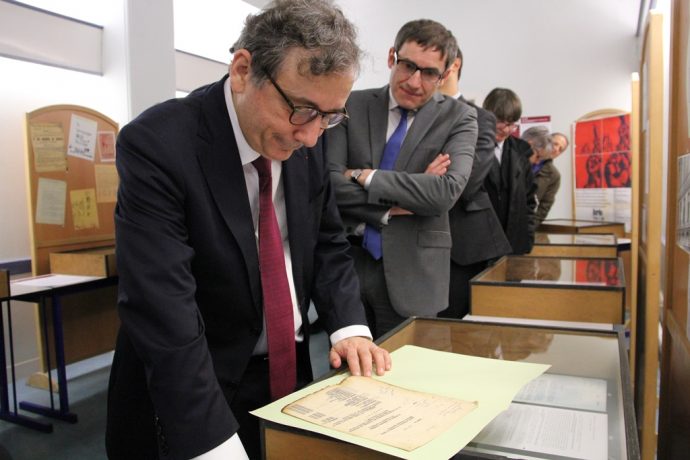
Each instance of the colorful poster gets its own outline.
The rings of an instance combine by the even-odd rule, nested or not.
[[[98,147],[100,155],[101,162],[115,162],[115,133],[112,131],[98,131]]]
[[[583,259],[579,259],[575,261],[576,263],[576,275],[575,279],[577,283],[584,284],[588,284],[612,286],[620,286],[619,273],[618,259],[593,259],[587,260]]]
[[[628,113],[600,119],[577,122],[575,126],[575,134],[573,163],[575,190],[576,219],[602,221],[625,222],[626,232],[630,232],[631,218],[631,168],[630,145],[630,117]]]

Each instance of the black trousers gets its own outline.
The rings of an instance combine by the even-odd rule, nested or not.
[[[484,261],[468,265],[460,265],[451,261],[449,300],[449,307],[438,313],[438,317],[447,318],[461,318],[468,314],[470,309],[470,280],[487,267],[489,261]]]
[[[108,458],[112,460],[159,460],[158,430],[154,409],[147,387],[143,384],[129,387],[128,397],[130,401],[129,407],[136,407],[135,412],[109,402],[106,432],[106,450]],[[262,357],[253,357],[245,372],[229,405],[240,426],[238,434],[250,459],[261,459],[260,419],[248,413],[271,402],[268,360]],[[297,343],[297,389],[302,388],[312,380],[308,343]],[[145,382],[144,365],[130,370],[128,375],[124,376],[111,372],[110,379],[123,378],[133,382]],[[118,338],[119,346],[132,347],[130,341],[121,334]],[[117,368],[115,361],[119,359],[117,352],[114,359],[114,367]],[[170,451],[170,458],[176,458],[175,453]]]
[[[405,321],[406,317],[399,315],[393,308],[389,298],[382,259],[376,261],[363,247],[352,245],[351,251],[360,283],[361,298],[364,305],[370,329],[375,340]]]
[[[271,402],[268,359],[260,357],[253,357],[240,383],[237,391],[230,404],[233,414],[238,421],[240,426],[238,434],[250,459],[261,459],[262,446],[260,432],[260,419],[248,412],[264,406]],[[311,381],[311,372],[304,372],[303,367],[298,364],[297,381],[297,389],[304,387]],[[302,343],[297,343],[298,363],[303,362],[299,355],[306,352],[308,354],[308,347]]]

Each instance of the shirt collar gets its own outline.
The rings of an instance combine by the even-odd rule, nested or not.
[[[226,105],[230,119],[235,138],[238,148],[241,160],[243,166],[252,162],[258,158],[260,154],[250,147],[242,131],[241,130],[236,110],[235,110],[230,83],[230,78],[227,78],[224,84],[224,93]]]
[[[389,112],[399,107],[400,107],[393,95],[392,90],[389,85],[389,101],[388,108]],[[416,113],[418,109],[414,109],[416,110],[408,110],[408,119],[414,116]]]

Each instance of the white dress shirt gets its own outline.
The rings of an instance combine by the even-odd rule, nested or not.
[[[503,147],[505,140],[497,143],[495,147],[494,152],[495,156],[498,161],[499,164],[501,164]]]

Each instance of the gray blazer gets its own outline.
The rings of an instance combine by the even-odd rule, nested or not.
[[[393,171],[377,170],[367,190],[343,176],[344,169],[363,168],[378,168],[386,141],[389,99],[389,87],[380,88],[353,92],[346,105],[351,119],[327,132],[327,150],[331,166],[331,179],[335,189],[337,202],[348,234],[353,234],[357,226],[363,222],[381,227],[384,271],[392,307],[402,316],[434,315],[448,306],[451,239],[448,212],[462,193],[471,172],[477,135],[476,111],[472,107],[436,93],[431,100],[418,110],[407,134]],[[445,176],[424,175],[425,168],[441,152],[450,154],[451,164]],[[395,216],[390,218],[387,225],[381,226],[381,218],[392,207],[400,207],[415,213],[408,216]]]

